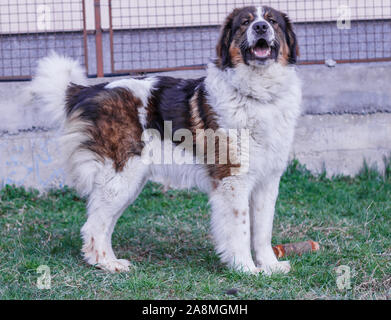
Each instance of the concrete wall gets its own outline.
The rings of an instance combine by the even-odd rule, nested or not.
[[[303,82],[304,106],[303,115],[298,124],[295,140],[291,156],[297,158],[313,172],[318,173],[326,169],[329,175],[341,174],[352,175],[358,173],[365,159],[370,165],[376,165],[380,171],[384,169],[383,157],[391,155],[391,62],[370,64],[338,65],[334,68],[323,66],[302,66],[298,68]],[[26,98],[19,93],[29,82],[0,83],[0,185],[11,184],[30,186],[42,190],[52,187],[65,185],[67,181],[61,160],[61,149],[56,130],[48,127],[44,116],[40,114],[39,106],[26,104]],[[204,75],[204,71],[172,72],[171,76],[196,77]],[[91,83],[114,80],[110,79],[90,79]]]
[[[294,143],[291,158],[296,158],[312,172],[317,174],[326,170],[327,176],[339,175],[352,176],[357,174],[362,168],[365,160],[369,166],[376,168],[380,172],[384,172],[385,166],[385,159],[391,156],[391,113],[375,113],[366,115],[348,114],[305,115],[299,120]]]

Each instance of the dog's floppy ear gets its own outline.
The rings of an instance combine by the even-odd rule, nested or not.
[[[289,48],[289,61],[287,61],[291,64],[295,64],[297,62],[297,58],[300,54],[297,39],[295,32],[294,34],[293,26],[287,14],[284,13],[282,14],[286,24],[286,38],[287,44]]]
[[[226,19],[222,27],[220,33],[220,37],[216,49],[217,56],[218,60],[218,64],[221,69],[225,69],[226,67],[231,66],[231,60],[229,50],[232,40],[233,36],[232,31],[234,18],[238,12],[238,9],[235,9]]]

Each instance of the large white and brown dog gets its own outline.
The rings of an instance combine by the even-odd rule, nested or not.
[[[286,166],[297,120],[300,114],[301,86],[294,66],[298,53],[297,40],[287,15],[267,6],[236,9],[226,18],[217,47],[217,59],[208,65],[206,78],[186,80],[160,76],[121,80],[87,87],[83,69],[73,60],[53,54],[41,60],[30,89],[42,102],[43,108],[51,114],[49,118],[62,123],[63,144],[69,176],[78,192],[88,198],[88,218],[81,231],[84,243],[82,249],[85,259],[88,263],[112,272],[129,270],[130,262],[116,257],[112,249],[111,238],[116,222],[123,212],[136,198],[148,180],[157,180],[185,188],[196,187],[209,194],[211,210],[211,229],[217,253],[229,267],[251,273],[289,272],[289,261],[277,261],[271,246],[273,219],[280,178]],[[246,129],[249,137],[248,149],[241,147],[248,159],[247,170],[240,170],[240,166],[229,161],[224,164],[219,163],[169,164],[143,161],[142,156],[145,143],[142,137],[144,131],[150,129],[161,134],[158,149],[167,143],[178,144],[171,136],[163,132],[165,122],[170,122],[174,133],[181,129],[188,129],[195,137],[197,130]]]

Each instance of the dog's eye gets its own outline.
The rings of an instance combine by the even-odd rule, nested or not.
[[[249,20],[246,20],[242,22],[242,25],[248,25],[249,24]]]
[[[276,23],[277,25],[277,21],[271,18],[272,19],[269,19],[270,22],[275,25]]]

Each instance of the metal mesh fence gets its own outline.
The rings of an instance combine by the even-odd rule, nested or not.
[[[391,61],[391,0],[272,0],[260,1],[218,0],[47,0],[0,0],[0,79],[13,79],[29,77],[39,58],[54,50],[77,59],[85,66],[90,75],[114,74],[133,72],[148,72],[166,70],[201,68],[215,55],[215,48],[219,34],[219,27],[228,13],[235,7],[268,5],[288,13],[294,23],[300,47],[300,64],[321,63],[330,58],[341,62]],[[98,12],[100,13],[99,20],[95,20]]]
[[[84,29],[84,2],[79,0],[67,0],[63,1],[55,0],[27,1],[29,0],[0,0],[0,79],[17,79],[30,77],[38,59],[48,55],[51,50],[78,59],[82,64],[86,65],[85,52],[85,39],[83,35]]]
[[[204,66],[213,56],[219,33],[219,26],[232,8],[250,5],[259,6],[260,1],[206,1],[202,0],[160,1],[144,0],[133,1],[111,0],[111,48],[113,72],[138,71],[151,71]],[[262,5],[268,5],[288,13],[294,23],[300,47],[300,63],[322,63],[329,58],[342,62],[376,61],[391,60],[391,0],[377,1],[338,1],[330,0],[316,1],[289,0],[281,1],[262,1]]]

